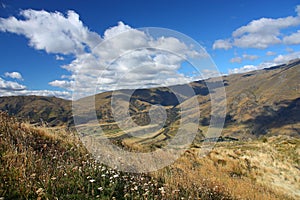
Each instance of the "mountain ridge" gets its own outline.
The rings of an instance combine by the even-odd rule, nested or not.
[[[227,97],[227,111],[223,133],[224,136],[232,136],[240,138],[253,138],[265,135],[267,136],[285,134],[298,137],[300,134],[300,105],[300,86],[298,78],[300,75],[300,59],[284,64],[265,69],[238,74],[233,74],[222,77]],[[176,96],[167,87],[160,87],[146,89],[110,91],[95,95],[95,103],[96,113],[100,124],[114,123],[113,114],[111,110],[111,99],[112,93],[117,93],[125,96],[129,93],[133,92],[130,101],[129,112],[134,122],[141,126],[145,126],[150,123],[149,111],[153,105],[160,104],[166,109],[167,115],[166,127],[177,122],[180,113],[178,111],[180,104]],[[0,97],[0,109],[5,111],[20,118],[27,119],[32,123],[46,122],[51,126],[63,125],[70,126],[74,124],[72,116],[72,101],[53,97],[25,96],[16,96],[14,97]],[[210,120],[210,112],[211,108],[210,101],[209,92],[205,81],[213,81],[214,77],[206,80],[201,80],[190,83],[196,95],[199,102],[201,113],[199,125],[200,130],[206,130]],[[189,104],[191,99],[185,98],[184,94],[182,103]],[[90,96],[77,101],[82,101],[89,100]],[[168,87],[180,87],[180,85]],[[121,100],[118,104],[123,105]]]

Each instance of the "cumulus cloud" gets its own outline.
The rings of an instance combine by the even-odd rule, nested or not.
[[[270,18],[262,18],[252,21],[246,25],[239,28],[235,30],[232,34],[232,38],[225,40],[216,40],[213,46],[214,49],[221,48],[226,49],[230,48],[224,48],[224,42],[226,41],[225,47],[230,47],[234,46],[244,48],[253,48],[264,49],[272,45],[282,43],[299,44],[298,42],[299,36],[297,32],[289,36],[282,38],[282,30],[290,27],[294,27],[300,25],[300,6],[297,6],[295,10],[297,14],[296,16],[290,16],[282,18],[278,18],[274,19]],[[293,41],[294,38],[297,41]]]
[[[258,70],[259,68],[258,66],[250,65],[246,65],[240,68],[236,68],[232,69],[229,70],[229,74],[242,73],[255,70]]]
[[[230,75],[231,74],[244,73],[246,72],[258,70],[271,67],[277,65],[279,65],[273,61],[266,61],[264,62],[263,62],[257,65],[246,65],[240,68],[229,69],[228,71]]]
[[[267,68],[278,65],[283,64],[289,63],[291,61],[296,59],[300,59],[300,51],[296,52],[294,52],[290,54],[283,55],[281,54],[276,57],[272,60],[263,62],[258,65],[246,65],[240,68],[229,69],[229,74],[240,73],[242,73]]]
[[[79,56],[69,64],[62,67],[72,73],[68,80],[50,82],[50,86],[65,87],[74,86],[77,92],[88,93],[93,93],[96,87],[98,92],[120,89],[132,89],[159,86],[166,86],[183,83],[187,83],[200,78],[200,76],[190,76],[179,72],[182,63],[188,58],[201,58],[208,59],[208,56],[204,49],[200,51],[195,51],[192,46],[188,45],[176,38],[171,36],[163,36],[155,38],[150,35],[145,31],[132,28],[120,21],[117,26],[107,29],[104,34],[102,43],[96,47],[91,52]]]
[[[65,99],[71,99],[72,97],[71,93],[66,91],[62,91],[44,90],[26,90],[28,89],[12,91],[13,90],[7,90],[0,88],[0,96],[16,96],[20,95],[25,96],[33,95],[40,96],[53,96]]]
[[[5,79],[0,78],[0,90],[3,91],[18,91],[26,89],[26,86],[20,84],[16,82],[4,80]]]
[[[300,51],[296,52],[294,52],[289,54],[283,55],[281,54],[277,56],[274,60],[275,63],[278,64],[282,64],[287,63],[292,60],[297,59],[299,59],[300,57]]]
[[[0,18],[0,31],[10,32],[23,35],[29,39],[29,45],[38,50],[44,50],[48,53],[54,53],[57,60],[62,60],[62,55],[72,54],[76,58],[70,63],[61,67],[71,73],[71,75],[62,77],[63,80],[54,80],[48,83],[52,86],[65,89],[68,91],[78,90],[86,95],[93,94],[96,88],[98,92],[119,89],[131,89],[155,86],[165,86],[190,82],[194,80],[198,80],[201,76],[190,76],[184,73],[183,69],[180,73],[181,64],[188,58],[195,60],[202,60],[203,63],[196,63],[205,66],[202,73],[210,69],[212,64],[208,62],[209,57],[204,49],[196,49],[195,45],[186,43],[173,35],[158,36],[157,34],[151,35],[149,29],[145,30],[135,29],[121,22],[114,26],[107,29],[102,36],[89,30],[80,20],[78,14],[73,11],[68,11],[66,16],[59,12],[38,11],[29,9],[20,12],[21,20],[14,17],[5,18]]]
[[[59,12],[52,13],[43,10],[39,11],[28,9],[29,10],[24,10],[19,14],[25,19],[18,19],[14,17],[4,18],[0,18],[0,31],[13,33],[23,35],[29,39],[29,45],[38,50],[44,50],[48,53],[75,54],[79,54],[84,52],[86,48],[92,48],[99,43],[101,39],[97,33],[91,31],[86,27],[83,24],[80,20],[78,14],[73,11],[68,11],[66,16]]]
[[[4,74],[6,78],[7,77],[14,79],[23,80],[22,75],[18,72],[7,72]]]
[[[227,50],[233,47],[232,46],[232,45],[230,41],[228,40],[230,39],[225,40],[219,39],[221,40],[216,40],[213,45],[213,49],[223,49]]]
[[[28,89],[25,85],[20,84],[14,81],[9,81],[4,79],[0,77],[0,96],[9,96],[28,95],[47,96],[54,96],[66,99],[71,99],[72,96],[70,92],[66,91],[62,91],[44,90],[32,90]],[[15,78],[17,79],[22,77],[15,74],[17,73],[4,73],[7,75],[4,75],[11,78]]]
[[[0,96],[14,96],[23,95],[27,96],[28,95],[47,96],[54,96],[66,99],[71,99],[72,96],[70,92],[66,91],[62,91],[44,90],[33,90],[27,89],[27,87],[14,81],[9,81],[5,80],[0,77]]]
[[[119,21],[117,26],[111,27],[105,31],[104,35],[104,39],[106,40],[113,37],[125,32],[132,29],[131,28],[131,27],[127,25],[126,25],[121,21]]]
[[[291,45],[295,45],[300,44],[300,30],[297,31],[297,32],[283,38],[283,42],[286,44]]]
[[[49,85],[56,87],[58,87],[66,89],[71,90],[72,86],[72,82],[64,80],[55,80],[51,82],[49,82]]]

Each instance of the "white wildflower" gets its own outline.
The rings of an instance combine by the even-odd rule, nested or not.
[[[120,175],[116,174],[112,177],[116,178],[119,177],[119,176]]]

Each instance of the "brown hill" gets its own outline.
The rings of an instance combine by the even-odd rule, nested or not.
[[[201,152],[199,148],[191,148],[173,164],[155,172],[144,174],[122,172],[101,164],[90,155],[77,137],[74,137],[73,133],[59,127],[50,128],[40,127],[34,127],[26,123],[21,123],[17,120],[0,111],[0,199],[115,199],[199,199],[212,200],[225,199],[229,200],[236,199],[262,199],[266,200],[293,199],[299,199],[299,164],[299,157],[300,139],[284,136],[271,137],[264,140],[258,140],[250,142],[225,143],[218,143],[212,151],[206,157],[198,156]]]
[[[300,60],[295,60],[283,65],[277,66],[271,68],[240,74],[235,74],[223,77],[227,99],[227,114],[224,128],[223,135],[241,138],[254,138],[263,135],[267,136],[283,134],[300,137],[300,84],[299,80],[300,74]],[[124,119],[125,122],[131,119],[147,131],[147,126],[150,122],[149,111],[152,105],[160,104],[165,107],[167,115],[167,121],[163,129],[157,133],[164,136],[159,139],[163,140],[171,134],[176,128],[176,122],[180,116],[179,107],[181,102],[188,105],[192,101],[189,97],[182,94],[178,99],[170,89],[161,87],[162,88],[140,89],[135,91],[127,90],[116,91],[114,94],[125,98],[117,100],[117,106],[121,108],[126,106],[126,98],[130,99],[129,112],[130,116]],[[73,124],[71,105],[70,101],[52,97],[48,97],[26,96],[28,97],[0,97],[0,110],[4,110],[19,117],[28,118],[33,122],[40,122],[41,119],[47,122],[51,125],[69,125]],[[111,100],[112,92],[107,92],[96,95],[95,100],[96,113],[99,121],[105,130],[120,132],[112,137],[116,138],[125,138],[121,131],[115,122],[111,109]],[[199,130],[206,131],[210,121],[210,97],[205,82],[214,80],[213,78],[207,80],[194,82],[190,84],[193,88],[200,103],[201,118],[200,116]],[[89,120],[90,108],[85,108],[83,112],[87,114],[82,120]],[[79,100],[78,102],[91,101],[92,97],[88,97]],[[172,86],[171,89],[183,87],[185,86]]]
[[[66,100],[54,97],[34,96],[14,96],[10,97],[0,97],[0,110],[8,112],[9,114],[30,122],[33,123],[46,123],[50,126],[61,125],[66,124],[72,121],[71,102]]]
[[[227,96],[228,120],[226,124],[224,132],[234,134],[243,134],[244,132],[255,135],[275,135],[286,134],[296,136],[300,136],[300,83],[299,79],[300,75],[300,60],[296,60],[296,61],[283,65],[267,69],[242,74],[232,75],[224,78],[224,80],[228,85],[226,89]],[[232,131],[237,128],[239,128],[239,130]]]

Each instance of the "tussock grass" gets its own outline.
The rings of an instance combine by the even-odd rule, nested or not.
[[[6,113],[0,112],[0,199],[109,199],[201,199],[205,200],[232,199],[262,199],[266,200],[277,199],[297,199],[297,194],[291,193],[297,189],[300,180],[297,176],[299,163],[299,153],[300,141],[289,137],[274,137],[250,142],[218,143],[214,150],[205,157],[198,157],[200,148],[193,148],[188,151],[172,165],[153,173],[145,174],[133,174],[120,172],[96,162],[87,151],[78,138],[68,130],[58,128],[34,127],[29,124],[18,122],[15,118],[9,117]],[[143,146],[137,148],[142,151]]]
[[[0,134],[1,138],[0,143],[0,197],[6,199],[160,199],[161,193],[159,190],[161,183],[144,174],[132,174],[120,172],[97,163],[87,152],[78,139],[68,131],[48,129],[44,127],[40,128],[34,128],[27,124],[17,122],[15,118],[12,118],[2,112],[0,114]]]
[[[171,166],[165,168],[153,174],[153,176],[163,179],[163,182],[169,187],[166,187],[166,196],[172,198],[174,193],[184,197],[186,199],[256,199],[262,199],[267,200],[280,199],[296,199],[288,191],[284,192],[273,186],[271,182],[262,182],[254,180],[260,176],[258,169],[250,165],[249,160],[243,158],[242,155],[232,154],[216,147],[207,157],[201,158],[197,156],[198,149],[194,149],[188,152]],[[255,179],[253,175],[257,173]]]

